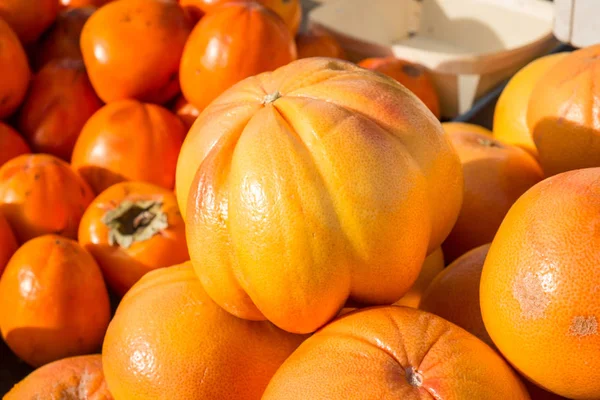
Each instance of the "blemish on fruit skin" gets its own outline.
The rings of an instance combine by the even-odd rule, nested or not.
[[[414,387],[421,387],[423,384],[423,377],[421,373],[413,368],[414,367],[409,367],[405,369],[406,377],[407,380],[410,385]]]
[[[542,271],[535,273],[528,271],[524,271],[515,279],[512,290],[513,296],[519,304],[523,318],[530,319],[538,319],[544,317],[546,308],[550,305],[551,299],[550,293],[555,291],[557,286],[553,273],[548,266]]]
[[[598,324],[597,320],[595,316],[575,316],[572,320],[571,325],[569,329],[569,335],[573,336],[582,337],[593,335],[598,335]]]

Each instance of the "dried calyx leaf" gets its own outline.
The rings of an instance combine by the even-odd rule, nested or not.
[[[101,220],[109,229],[108,241],[111,246],[116,245],[127,249],[134,243],[147,240],[168,227],[168,222],[166,213],[162,209],[163,200],[149,200],[133,202],[129,200],[125,200],[115,208],[106,212]]]

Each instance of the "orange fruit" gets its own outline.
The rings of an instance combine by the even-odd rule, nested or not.
[[[2,400],[49,399],[64,400],[112,400],[113,398],[108,391],[103,375],[101,357],[100,353],[66,358],[44,365],[31,373],[11,389]]]
[[[267,322],[255,322],[236,318],[216,305],[204,291],[189,263],[149,272],[124,296],[108,329],[103,347],[103,357],[104,371],[110,391],[117,400],[138,400],[253,399],[258,400],[272,375],[280,365],[302,341],[305,337],[284,332]]]
[[[521,148],[500,142],[492,137],[492,133],[484,128],[471,124],[450,122],[442,124],[457,152],[462,163],[464,179],[464,193],[462,206],[458,219],[451,232],[442,245],[446,261],[451,262],[469,250],[481,245],[491,242],[504,217],[512,205],[524,192],[543,178],[543,172],[535,159]]]
[[[370,58],[362,60],[357,65],[389,76],[398,81],[416,95],[430,110],[439,120],[440,116],[440,109],[439,98],[430,73],[425,67],[405,60],[398,59],[394,57],[384,57],[380,58]]]
[[[201,110],[200,110],[186,100],[184,96],[180,95],[176,100],[172,110],[183,122],[188,131],[200,114]]]
[[[0,69],[2,76],[0,80],[0,120],[8,117],[14,113],[25,98],[29,84],[31,72],[27,56],[19,39],[9,24],[2,19],[1,12],[2,3],[0,1]]]
[[[110,318],[110,306],[107,292],[100,269],[90,254],[75,241],[55,235],[44,235],[29,241],[20,247],[10,260],[0,280],[0,330],[6,343],[14,353],[27,363],[36,367],[70,356],[88,354],[97,350],[101,344]]]
[[[319,57],[329,57],[343,59],[346,57],[345,52],[338,41],[333,36],[320,26],[312,24],[306,32],[299,32],[295,37],[298,58]]]
[[[370,399],[472,399],[483,400],[501,399],[505,400],[530,399],[525,388],[517,376],[504,360],[487,345],[461,328],[432,314],[406,307],[388,306],[362,310],[347,314],[326,326],[309,338],[283,363],[270,382],[262,400],[339,399],[349,400]]]
[[[185,235],[185,225],[178,208],[176,199],[173,191],[148,183],[136,181],[128,181],[112,185],[97,196],[87,208],[80,222],[78,236],[79,243],[94,256],[102,270],[108,286],[117,294],[121,296],[146,273],[151,270],[166,267],[189,260]]]
[[[394,80],[342,60],[316,57],[298,60],[272,72],[246,79],[230,89],[204,110],[187,135],[178,160],[176,180],[178,202],[186,221],[186,234],[192,263],[206,291],[219,305],[238,317],[256,320],[267,319],[283,329],[297,333],[313,332],[332,319],[349,300],[367,305],[389,305],[401,298],[417,278],[426,255],[440,246],[455,222],[462,199],[462,174],[458,158],[439,122],[414,95]]]
[[[0,153],[0,167],[7,162],[20,155],[31,153],[31,151],[29,146],[20,134],[9,125],[1,121],[0,122],[0,149],[3,149]]]
[[[600,399],[600,381],[597,374],[600,369],[600,297],[596,295],[600,287],[600,187],[600,167],[563,173],[542,181],[526,192],[511,208],[492,243],[483,268],[480,290],[480,301],[483,320],[490,337],[508,361],[528,379],[545,389],[571,399]]]
[[[481,272],[490,244],[485,244],[469,251],[457,259],[435,277],[422,296],[419,306],[419,309],[435,314],[461,327],[494,348],[494,345],[485,328],[480,311],[479,291]]]
[[[399,300],[394,303],[396,305],[412,307],[417,308],[424,292],[435,277],[443,270],[445,265],[444,260],[444,255],[442,249],[438,248],[426,258],[421,269],[421,271],[417,279],[409,291]]]
[[[547,176],[570,170],[592,167],[600,167],[600,104],[597,100],[600,95],[600,44],[575,51],[561,58],[540,78],[532,91],[527,114],[527,122],[538,152],[539,161]]]
[[[80,220],[86,208],[91,202],[94,196],[88,184],[64,161],[53,156],[45,154],[20,155],[0,167],[0,210],[10,223],[19,242],[23,243],[32,238],[46,234],[57,234],[70,238],[76,238]]]
[[[534,86],[546,72],[568,53],[557,53],[541,57],[531,62],[520,70],[511,78],[499,97],[495,107],[493,118],[493,133],[495,138],[505,143],[521,147],[537,158],[537,150],[527,123],[527,112],[529,102]]]
[[[35,42],[42,34],[56,19],[59,9],[59,0],[2,0],[0,3],[0,17],[7,21],[12,28],[16,33],[23,44],[29,44]]]
[[[18,243],[12,229],[5,218],[1,212],[0,214],[0,277],[1,277],[7,264],[12,256],[18,248]]]

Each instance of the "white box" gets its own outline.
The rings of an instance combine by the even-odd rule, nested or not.
[[[555,12],[556,16],[554,28],[554,34],[560,40],[576,47],[585,47],[600,43],[600,0],[555,0]]]
[[[353,62],[362,58],[393,55],[399,58],[422,64],[430,69],[440,97],[441,112],[444,117],[451,118],[470,109],[475,100],[509,77],[533,59],[546,53],[559,43],[553,36],[554,14],[554,4],[545,0],[369,0],[326,0],[309,13],[310,23],[315,23],[330,31],[341,43]]]

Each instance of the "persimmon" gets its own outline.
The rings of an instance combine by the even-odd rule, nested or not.
[[[544,178],[543,171],[535,158],[519,147],[504,143],[494,138],[491,131],[473,124],[452,122],[442,124],[461,160],[464,177],[464,193],[461,211],[454,227],[442,245],[446,261],[450,263],[469,250],[492,241],[505,215],[516,200],[531,187]]]
[[[257,2],[275,12],[285,23],[288,27],[292,35],[296,34],[300,25],[302,15],[301,0],[180,0],[180,3],[187,8],[199,18],[201,16],[216,9],[224,4],[229,3],[234,1],[239,2]]]
[[[494,137],[503,142],[521,147],[537,158],[537,150],[527,123],[527,115],[529,102],[534,86],[551,67],[569,53],[556,53],[541,57],[532,61],[520,70],[511,78],[499,97],[495,107],[493,118],[493,131]]]
[[[600,44],[574,51],[561,58],[555,63],[539,78],[532,91],[527,110],[527,123],[538,153],[539,161],[547,176],[571,170],[593,167],[600,167],[600,118],[600,104],[596,100],[600,95]]]
[[[95,12],[97,8],[93,6],[86,6],[86,7],[67,9],[60,12],[57,17],[56,21],[48,31],[43,35],[35,48],[32,56],[34,67],[38,70],[51,60],[66,58],[75,59],[82,59],[80,44],[81,31],[88,18]]]
[[[104,371],[107,384],[115,399],[140,400],[195,400],[212,399],[259,400],[271,377],[282,363],[306,337],[292,334],[278,329],[268,322],[258,322],[239,319],[226,312],[211,300],[196,277],[189,263],[151,271],[132,287],[122,300],[108,329],[102,351]]]
[[[186,128],[189,130],[199,115],[201,111],[194,106],[186,100],[184,96],[179,96],[176,101],[174,105],[172,110],[183,122]]]
[[[0,278],[8,262],[14,253],[18,248],[18,244],[11,227],[5,217],[0,212]]]
[[[100,269],[91,255],[75,241],[55,235],[43,235],[27,242],[18,249],[9,262],[0,280],[0,330],[5,341],[12,351],[28,364],[37,367],[67,357],[92,353],[100,347],[110,319],[110,307],[108,294]]]
[[[54,399],[109,400],[113,399],[107,388],[102,369],[101,354],[93,354],[65,358],[45,365],[35,370],[18,383],[5,395],[4,400],[43,399],[41,398]]]
[[[322,27],[314,24],[312,24],[306,32],[299,32],[295,38],[297,49],[298,58],[319,57],[329,57],[343,59],[346,57],[345,52],[337,40]]]
[[[0,17],[7,21],[19,38],[22,43],[26,45],[35,42],[48,27],[55,21],[59,8],[58,0],[2,0],[0,3]]]
[[[99,264],[109,287],[121,296],[148,271],[181,263],[189,259],[185,237],[185,228],[174,193],[170,190],[144,182],[122,182],[108,188],[95,198],[83,215],[79,228],[79,243],[92,254]]]
[[[443,252],[441,248],[438,248],[427,257],[424,262],[419,275],[416,281],[407,293],[399,300],[394,303],[396,305],[417,308],[424,292],[425,292],[432,281],[444,268],[445,264]]]
[[[3,149],[0,152],[0,167],[8,161],[20,155],[27,154],[31,152],[29,145],[25,141],[18,132],[9,125],[1,121],[0,122],[0,149]]]
[[[2,79],[0,79],[0,119],[6,118],[15,112],[25,97],[29,83],[31,72],[26,54],[16,34],[0,15],[0,71],[2,71]],[[2,3],[0,3],[0,10],[2,7]]]
[[[99,97],[106,103],[131,98],[146,102],[164,103],[173,98],[179,93],[179,65],[183,49],[192,27],[187,15],[178,2],[161,0],[130,0],[111,2],[102,7],[91,16],[85,24],[81,36],[80,44],[83,57],[91,82]]]
[[[196,107],[201,110],[232,85],[245,78],[267,71],[271,71],[296,59],[296,49],[293,37],[282,21],[270,10],[255,2],[234,2],[219,7],[204,17],[194,28],[184,49],[179,72],[182,92],[186,99]]]
[[[429,71],[424,67],[418,64],[392,57],[381,57],[377,58],[370,58],[362,60],[357,65],[389,76],[396,80],[406,87],[420,99],[439,120],[440,116],[440,104],[438,94],[431,75]]]
[[[96,7],[100,7],[109,2],[115,0],[59,0],[59,2],[61,9],[73,9],[82,8],[90,6]]]
[[[51,233],[58,234],[72,239],[76,238],[79,222],[86,208],[91,202],[94,196],[88,184],[65,162],[53,156],[44,154],[21,155],[4,164],[0,169],[0,208],[11,225],[19,242],[23,243],[35,237]]]
[[[364,305],[390,304],[401,298],[417,279],[426,255],[439,247],[456,221],[462,200],[463,182],[459,159],[439,122],[416,97],[393,79],[358,67],[353,63],[327,58],[309,58],[296,61],[273,72],[249,78],[230,89],[204,110],[189,132],[178,161],[176,189],[181,211],[186,221],[186,233],[192,262],[208,294],[225,309],[242,318],[267,319],[285,330],[301,333],[314,331],[335,316],[348,300]]]
[[[186,131],[182,121],[168,110],[160,106],[132,100],[124,100],[105,105],[93,115],[84,126],[76,142],[72,157],[72,165],[86,180],[97,194],[112,185],[127,180],[135,180],[149,182],[170,189],[174,188],[175,170],[178,156]]]
[[[597,325],[600,314],[600,298],[595,294],[600,286],[600,238],[598,234],[600,227],[600,167],[565,172],[546,179],[530,189],[512,206],[493,240],[483,267],[480,288],[480,303],[483,320],[487,331],[497,347],[508,361],[529,380],[547,390],[570,399],[600,399],[600,382],[597,378],[600,367],[600,332]]]
[[[18,115],[18,128],[27,139],[35,152],[51,154],[70,162],[74,145],[85,123],[103,104],[94,92],[81,59],[57,59],[48,63],[34,76],[28,94]]]
[[[362,310],[347,314],[326,326],[309,338],[285,361],[272,378],[262,398],[264,400],[337,399],[353,400],[364,399],[475,399],[481,400],[512,399],[530,400],[527,392],[521,381],[501,356],[484,343],[461,328],[435,315],[408,307],[388,306]]]

